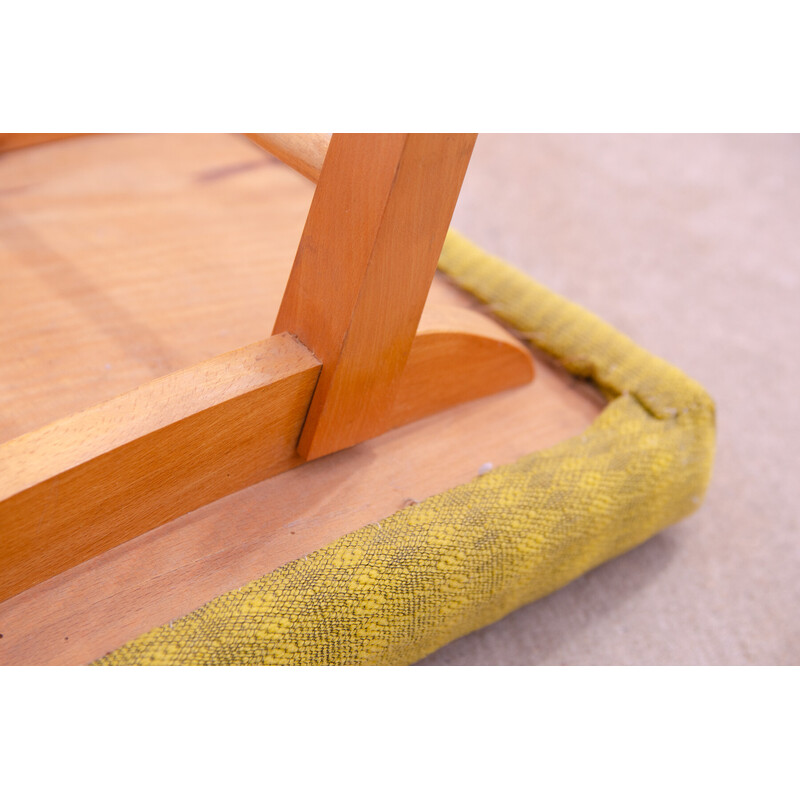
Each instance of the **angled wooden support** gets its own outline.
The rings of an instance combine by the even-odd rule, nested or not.
[[[316,458],[376,436],[388,429],[390,416],[476,137],[472,134],[336,134],[332,138],[273,333],[292,332],[321,360],[323,367],[298,448],[305,458]]]

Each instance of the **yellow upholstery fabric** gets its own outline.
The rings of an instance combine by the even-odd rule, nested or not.
[[[407,664],[529,602],[550,593],[603,562],[626,551],[695,510],[702,500],[710,475],[714,448],[714,405],[703,388],[670,365],[653,356],[588,312],[561,298],[451,231],[440,259],[440,269],[488,305],[534,345],[555,357],[572,373],[593,380],[611,401],[585,434],[529,456],[359,530],[236,591],[220,596],[184,618],[151,631],[99,660],[98,664],[209,664],[252,665]]]

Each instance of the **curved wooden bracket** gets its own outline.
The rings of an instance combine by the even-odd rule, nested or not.
[[[396,428],[462,403],[529,383],[534,377],[534,366],[530,351],[495,322],[480,313],[464,308],[433,305],[425,309],[401,379],[390,416],[389,427]]]

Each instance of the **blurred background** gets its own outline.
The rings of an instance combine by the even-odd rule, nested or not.
[[[791,365],[800,341],[800,135],[611,134],[481,135],[478,139],[453,222],[455,228],[552,289],[591,310],[655,354],[671,362],[705,386],[717,404],[717,455],[709,492],[699,512],[627,554],[604,565],[556,593],[515,612],[494,625],[456,641],[420,663],[428,665],[631,664],[635,665],[800,664],[800,379]]]

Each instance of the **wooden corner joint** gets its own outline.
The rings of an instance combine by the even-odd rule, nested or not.
[[[402,394],[406,408],[410,403],[402,388],[411,382],[418,387],[420,408],[434,408],[433,398],[460,397],[461,365],[446,358],[448,341],[456,353],[466,340],[477,341],[468,322],[465,329],[468,339],[456,341],[456,330],[437,333],[438,345],[432,346],[433,334],[418,338],[418,326],[477,135],[473,134],[334,134],[328,146],[298,251],[273,332],[291,331],[318,356],[324,365],[297,448],[305,459],[314,459],[374,437],[391,428],[395,405]],[[506,386],[507,375],[481,377],[491,392]],[[530,380],[532,364],[526,364],[516,378]],[[463,399],[469,399],[472,393],[464,386]],[[428,356],[437,353],[435,366]],[[430,372],[421,383],[424,368]]]
[[[529,382],[534,375],[531,354],[500,327],[476,312],[460,309],[423,309],[475,139],[473,134],[335,134],[331,139],[272,337],[151,382],[124,395],[0,445],[0,601],[149,530],[219,498],[284,471],[454,405]]]

